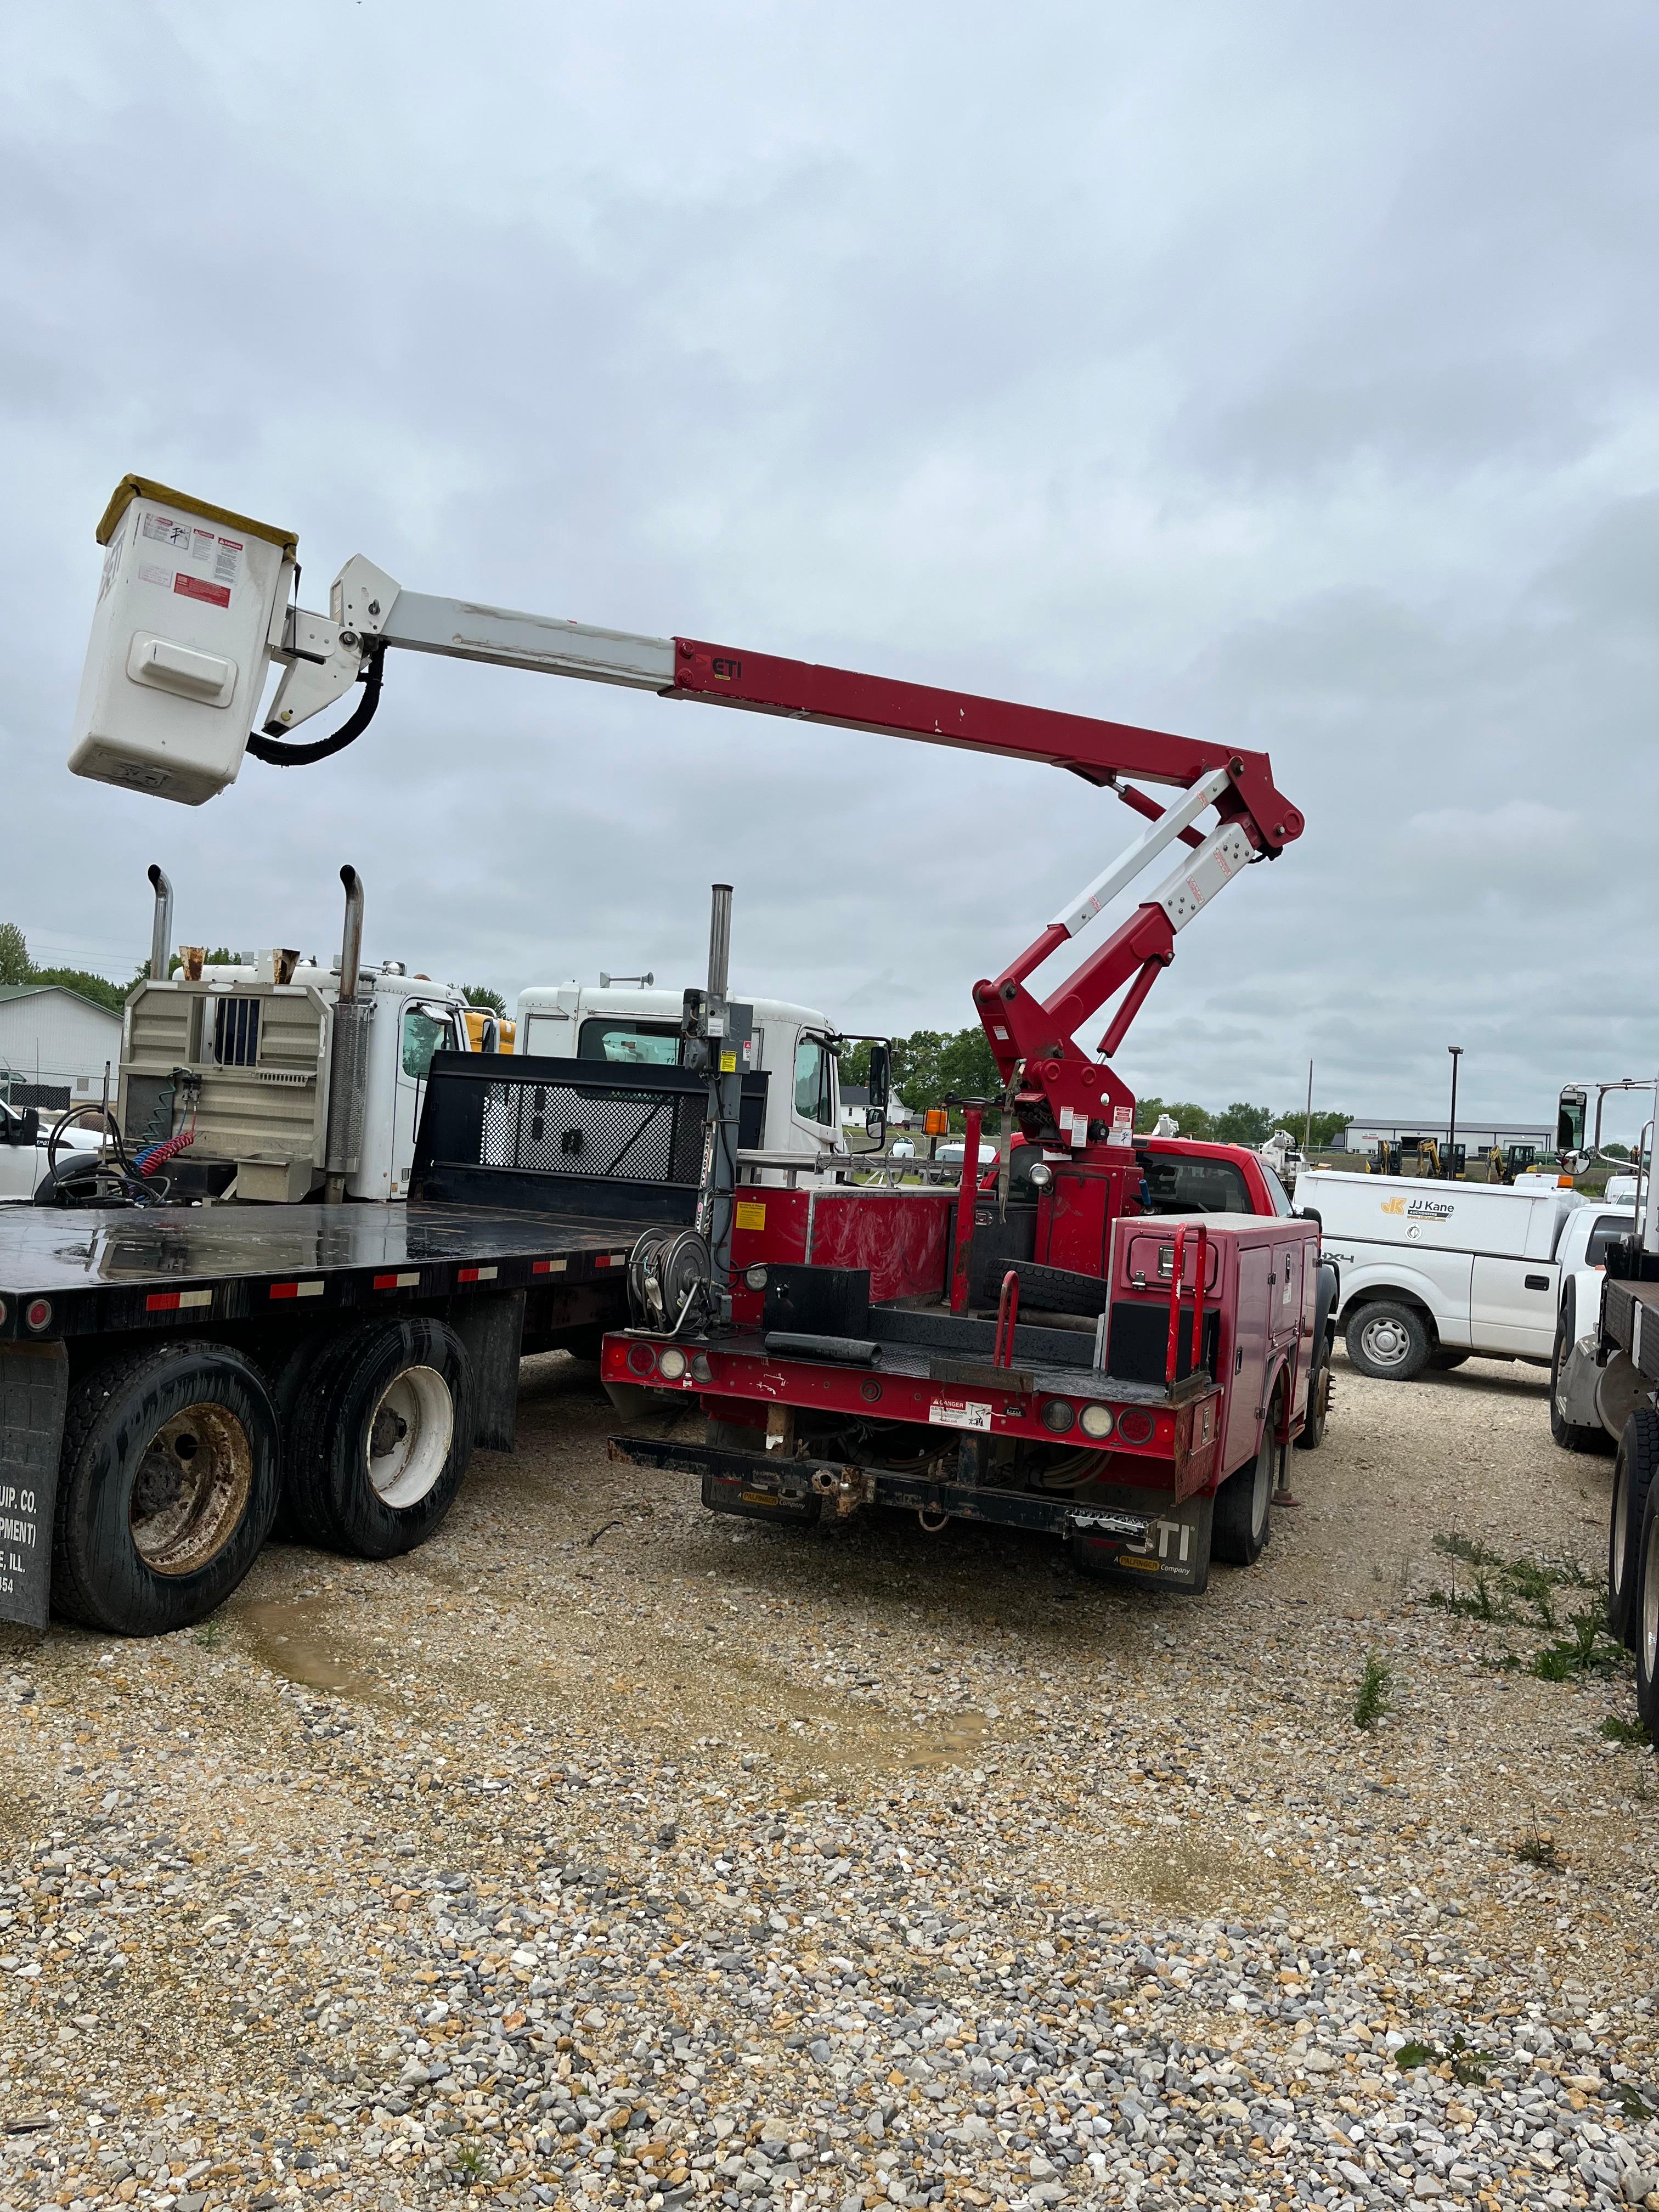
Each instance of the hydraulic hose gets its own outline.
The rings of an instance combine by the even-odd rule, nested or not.
[[[247,739],[247,750],[262,762],[283,768],[315,763],[343,750],[362,734],[374,716],[380,701],[385,647],[377,641],[369,646],[362,677],[364,696],[348,720],[325,738],[298,744],[289,743],[257,732]]]

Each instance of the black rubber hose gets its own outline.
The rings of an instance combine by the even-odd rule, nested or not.
[[[266,734],[251,733],[246,750],[263,763],[281,767],[311,764],[332,756],[355,742],[368,726],[379,706],[385,646],[376,643],[370,646],[362,678],[364,696],[347,720],[326,738],[306,743],[287,743]]]

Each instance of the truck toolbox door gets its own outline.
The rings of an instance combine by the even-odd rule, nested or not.
[[[1231,1361],[1223,1359],[1226,1412],[1220,1473],[1224,1477],[1255,1455],[1261,1429],[1257,1409],[1262,1403],[1262,1389],[1269,1339],[1270,1298],[1276,1297],[1278,1285],[1269,1286],[1267,1278],[1274,1271],[1273,1247],[1265,1243],[1243,1246],[1238,1252],[1235,1336]]]
[[[1471,1336],[1475,1347],[1548,1359],[1553,1353],[1559,1287],[1559,1269],[1553,1261],[1478,1254],[1474,1257],[1471,1306]]]

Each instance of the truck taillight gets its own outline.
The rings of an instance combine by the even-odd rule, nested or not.
[[[1132,1445],[1142,1445],[1151,1441],[1155,1432],[1155,1418],[1144,1408],[1130,1407],[1121,1412],[1117,1419],[1117,1432],[1121,1442]]]
[[[657,1357],[657,1370],[662,1378],[670,1382],[680,1380],[686,1372],[688,1363],[685,1353],[675,1347],[670,1346],[663,1350]]]
[[[1084,1435],[1093,1440],[1103,1440],[1111,1435],[1115,1425],[1114,1416],[1110,1407],[1098,1403],[1085,1406],[1079,1415],[1079,1425]]]
[[[24,1310],[24,1319],[27,1326],[31,1331],[38,1333],[47,1328],[52,1317],[52,1308],[49,1300],[43,1298],[36,1298],[29,1303]]]
[[[1051,1398],[1044,1401],[1041,1408],[1040,1418],[1044,1427],[1054,1435],[1066,1435],[1075,1425],[1076,1415],[1073,1406],[1065,1399]]]
[[[636,1342],[628,1352],[627,1363],[630,1372],[639,1376],[649,1376],[656,1366],[656,1356],[651,1346]]]

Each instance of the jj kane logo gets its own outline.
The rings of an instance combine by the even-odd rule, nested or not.
[[[1385,1215],[1403,1216],[1412,1219],[1443,1222],[1450,1218],[1455,1212],[1455,1206],[1450,1203],[1413,1198],[1408,1202],[1402,1194],[1381,1202],[1381,1210]]]

